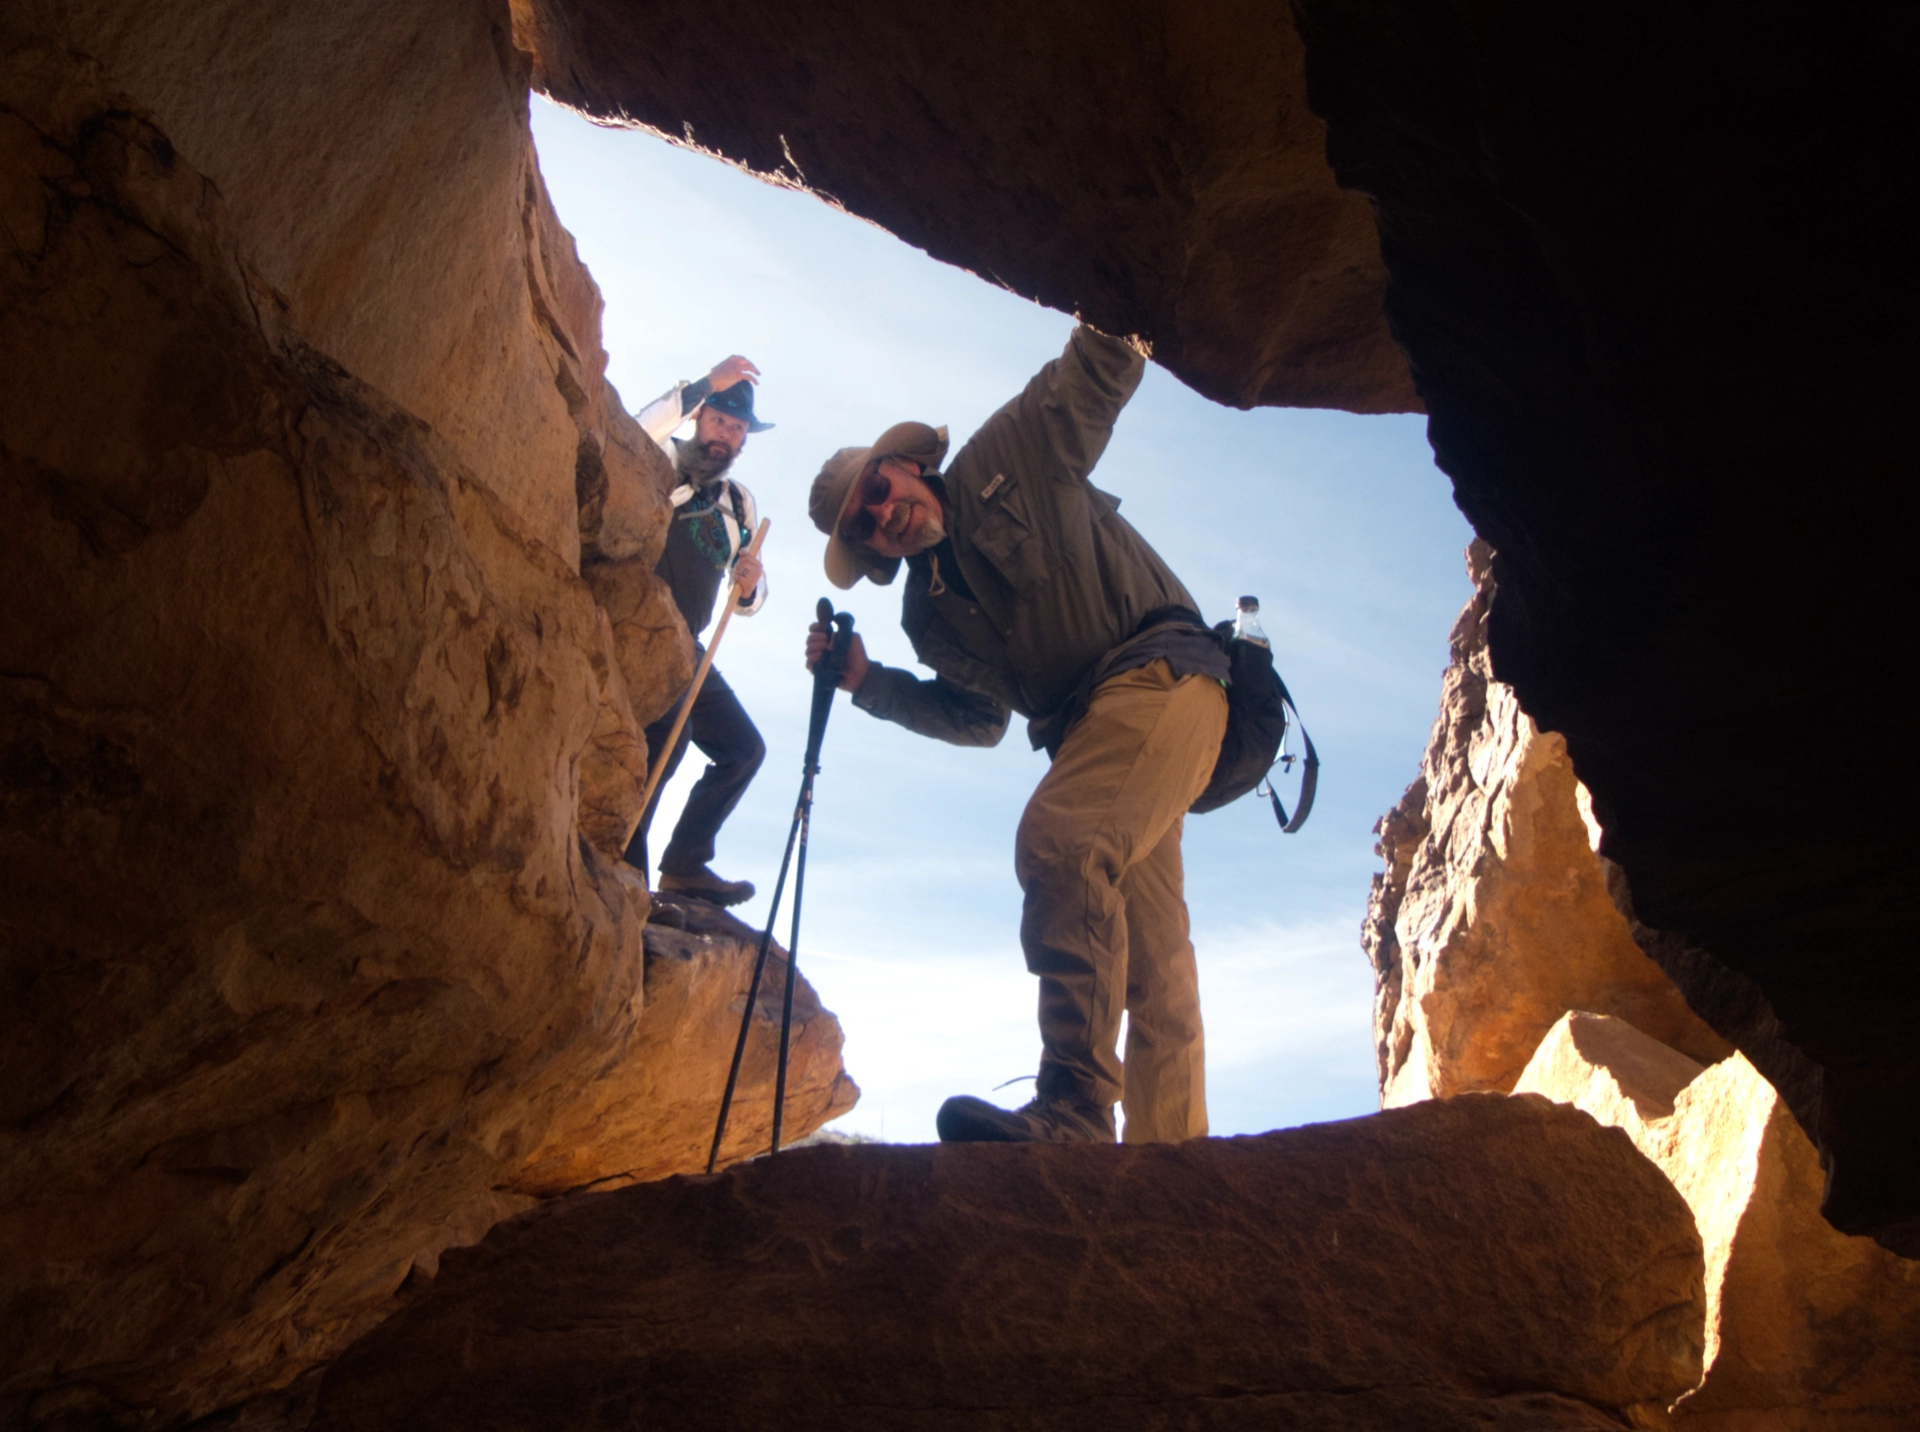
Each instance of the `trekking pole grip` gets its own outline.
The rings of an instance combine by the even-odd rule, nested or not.
[[[845,671],[848,654],[850,650],[854,620],[850,613],[836,613],[829,598],[821,597],[816,604],[816,623],[830,632],[831,638],[829,648],[815,668],[816,679],[836,688]]]

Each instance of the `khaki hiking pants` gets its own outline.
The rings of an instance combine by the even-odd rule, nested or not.
[[[1174,1141],[1206,1134],[1203,1038],[1194,950],[1190,940],[1180,845],[1185,811],[1209,781],[1227,721],[1227,696],[1218,682],[1202,676],[1176,677],[1164,659],[1101,683],[1085,716],[1073,727],[1023,813],[1016,840],[1016,872],[1025,896],[1021,933],[1028,968],[1040,979],[1039,1022],[1044,1045],[1038,1087],[1044,1095],[1084,1098],[1104,1107],[1123,1102],[1126,1142]],[[1124,1070],[1115,1053],[1123,1008],[1128,1026]]]

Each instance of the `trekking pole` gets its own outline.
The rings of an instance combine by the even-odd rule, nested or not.
[[[724,1135],[784,889],[797,844],[799,851],[778,1056],[770,1154],[779,1151],[789,1054],[793,993],[797,978],[798,939],[814,779],[819,770],[819,757],[827,721],[852,640],[853,616],[834,612],[829,599],[821,598],[817,608],[817,620],[834,628],[832,643],[815,667],[813,697],[800,793],[772,897],[767,922],[759,946],[707,1164],[708,1174],[715,1170]]]
[[[640,805],[643,814],[650,805],[696,699],[711,668],[715,654],[738,601],[733,583],[728,582],[729,599],[716,627],[711,641],[705,649],[670,732],[651,770]],[[770,519],[763,518],[745,553],[757,558],[770,526]]]

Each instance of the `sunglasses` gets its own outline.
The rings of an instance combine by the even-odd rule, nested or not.
[[[851,544],[863,544],[869,541],[877,530],[878,522],[870,509],[887,503],[893,498],[893,481],[878,466],[858,479],[855,490],[857,505],[842,521],[838,530],[842,539]]]

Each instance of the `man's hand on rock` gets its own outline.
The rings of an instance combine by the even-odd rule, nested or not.
[[[732,580],[743,598],[751,596],[761,581],[764,571],[762,564],[753,553],[742,551],[736,560],[732,569]]]
[[[872,664],[866,654],[861,636],[857,632],[852,636],[839,684],[840,689],[856,693],[865,682]],[[832,641],[832,629],[826,624],[815,622],[810,625],[806,645],[806,664],[809,671],[813,670],[828,650]]]
[[[717,393],[744,381],[757,383],[761,373],[757,366],[743,356],[733,355],[718,364],[709,372],[708,379],[711,391]]]

